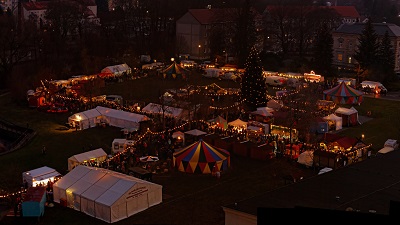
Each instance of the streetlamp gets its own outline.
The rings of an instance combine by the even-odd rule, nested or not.
[[[229,63],[228,62],[228,60],[227,51],[225,50],[222,52],[225,53],[225,64]]]
[[[198,56],[199,54],[199,58],[200,60],[201,49],[201,45],[199,44],[198,46],[199,52]]]

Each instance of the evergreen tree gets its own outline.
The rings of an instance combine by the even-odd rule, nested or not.
[[[265,82],[265,78],[263,75],[263,70],[261,65],[261,61],[259,55],[259,53],[254,46],[250,51],[249,55],[245,64],[245,73],[244,73],[241,85],[241,91],[242,99],[244,99],[246,104],[250,110],[254,111],[257,107],[266,106],[267,100],[266,96],[267,92],[267,87]]]
[[[322,74],[328,76],[331,74],[332,70],[333,48],[333,38],[330,30],[327,23],[323,23],[319,29],[317,31],[316,42],[315,44],[314,55],[316,70],[318,74]]]
[[[362,32],[358,39],[359,43],[358,48],[355,53],[354,57],[357,61],[359,65],[360,70],[358,75],[369,69],[374,66],[374,64],[376,61],[378,53],[379,44],[377,35],[372,24],[372,23],[371,19],[368,19],[368,21],[365,26],[365,27]]]
[[[394,79],[395,77],[394,68],[395,70],[395,54],[391,42],[388,31],[386,31],[381,41],[380,46],[378,50],[378,59],[377,61],[381,72],[381,76],[379,80],[384,81],[389,81]]]
[[[256,42],[258,33],[256,32],[255,15],[252,9],[252,3],[250,0],[246,0],[243,2],[243,6],[238,9],[238,13],[237,18],[235,22],[235,27],[233,27],[234,32],[233,37],[234,50],[236,54],[237,58],[237,63],[239,67],[243,66],[250,51],[250,47],[248,46],[253,46]],[[242,44],[246,42],[248,44]]]

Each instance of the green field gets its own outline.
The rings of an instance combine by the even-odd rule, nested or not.
[[[224,219],[221,206],[256,195],[261,192],[283,185],[282,176],[295,173],[306,173],[305,177],[316,173],[310,169],[305,170],[292,163],[282,159],[276,159],[266,162],[247,159],[232,155],[232,168],[218,180],[210,175],[201,175],[185,174],[175,171],[154,177],[153,182],[163,184],[163,193],[167,196],[163,203],[115,224],[223,224]],[[89,146],[96,148],[100,147],[110,154],[112,139],[122,137],[122,133],[119,128],[110,127],[102,128],[94,128],[81,131],[58,129],[64,126],[70,113],[62,114],[51,114],[31,109],[24,103],[16,102],[8,95],[1,95],[0,100],[0,118],[21,126],[28,126],[38,132],[37,136],[26,146],[13,152],[1,156],[0,172],[0,188],[9,193],[17,191],[22,183],[22,172],[44,166],[52,167],[64,175],[67,171],[67,159],[71,156],[89,150]],[[372,112],[373,119],[359,126],[344,129],[338,134],[354,137],[365,135],[365,142],[373,144],[374,151],[379,150],[388,138],[398,139],[400,132],[400,101],[394,101],[370,98],[365,98],[363,103],[359,106],[355,106],[360,115],[366,115],[368,111]],[[147,102],[154,102],[165,89],[179,87],[189,83],[200,85],[205,85],[215,82],[224,87],[239,87],[239,84],[232,81],[219,81],[214,79],[204,78],[198,75],[186,81],[177,81],[165,80],[155,77],[143,78],[107,86],[102,92],[106,94],[121,94],[126,100],[133,99]],[[77,211],[56,206],[55,208],[46,208],[46,213],[39,224],[108,224]],[[25,220],[6,217],[1,224],[32,224],[37,224],[37,220]],[[47,154],[42,156],[41,151],[43,145],[47,146]]]

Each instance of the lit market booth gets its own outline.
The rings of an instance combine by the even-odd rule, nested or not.
[[[372,144],[365,144],[361,139],[349,137],[344,137],[334,134],[329,133],[325,133],[324,141],[320,143],[320,146],[314,152],[313,161],[314,159],[314,165],[320,167],[329,167],[334,169],[349,165],[356,162],[362,161],[366,159],[370,153]]]
[[[49,181],[53,183],[56,180],[62,175],[54,169],[46,166],[42,167],[28,171],[22,173],[23,183],[27,183],[28,187],[45,186],[46,186]]]
[[[92,164],[99,165],[99,164],[107,159],[107,154],[102,148],[98,148],[90,151],[74,155],[68,158],[68,170],[70,171],[77,166],[83,164]]]

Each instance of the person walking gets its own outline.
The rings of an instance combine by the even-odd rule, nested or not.
[[[46,149],[45,145],[43,145],[42,150],[42,155],[46,155]]]

